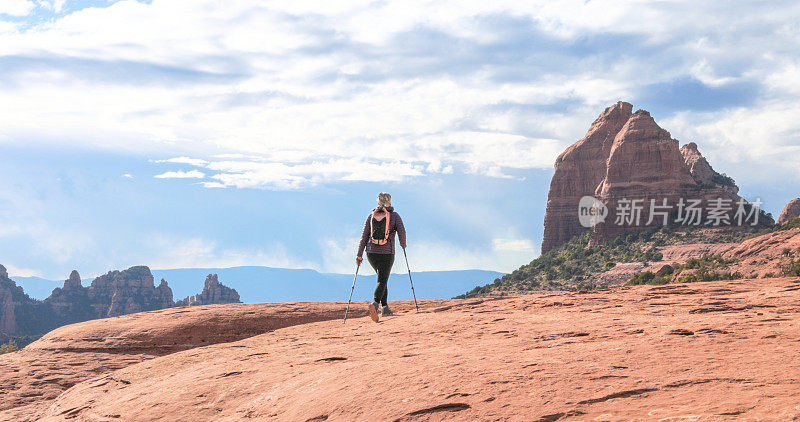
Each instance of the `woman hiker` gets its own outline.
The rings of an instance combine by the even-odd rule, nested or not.
[[[382,315],[386,316],[394,314],[388,307],[387,298],[388,294],[387,283],[394,260],[395,254],[395,233],[399,233],[399,240],[401,248],[406,249],[406,234],[401,217],[395,212],[391,204],[391,194],[380,192],[377,198],[378,207],[373,210],[366,220],[359,245],[356,261],[359,266],[363,260],[362,255],[366,248],[368,262],[377,272],[377,284],[375,289],[373,303],[368,307],[372,320],[378,322],[379,305],[382,306]]]

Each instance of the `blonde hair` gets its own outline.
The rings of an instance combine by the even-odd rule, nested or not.
[[[391,206],[391,195],[388,193],[382,192],[378,194],[377,199],[378,203],[380,206],[384,206],[386,207]]]

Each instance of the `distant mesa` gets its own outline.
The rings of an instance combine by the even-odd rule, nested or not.
[[[42,301],[31,299],[9,276],[4,266],[0,265],[0,340],[21,336],[37,336],[61,326],[94,319],[110,317],[187,305],[200,305],[214,303],[240,303],[239,295],[236,290],[222,285],[216,275],[209,275],[201,294],[187,298],[177,303],[173,302],[173,293],[166,280],[162,279],[158,286],[154,286],[154,278],[149,268],[145,266],[135,266],[122,271],[111,271],[94,279],[89,287],[84,287],[78,272],[73,270],[63,286],[54,289],[49,297]]]
[[[607,205],[611,212],[604,222],[593,227],[593,242],[598,243],[622,234],[641,232],[660,223],[658,219],[647,225],[651,199],[661,202],[665,199],[674,206],[680,198],[700,199],[704,201],[721,198],[734,204],[741,199],[735,182],[727,176],[716,172],[698,150],[697,144],[692,142],[680,148],[677,140],[673,139],[669,132],[659,127],[649,113],[643,109],[633,112],[631,103],[619,102],[604,110],[592,124],[585,137],[570,146],[557,158],[548,196],[544,225],[542,252],[546,252],[587,231],[578,221],[578,204],[583,196],[593,196]],[[645,217],[640,225],[629,226],[613,224],[619,200],[626,199],[642,199],[643,208],[641,214]],[[772,225],[771,219],[763,218],[761,225]]]
[[[778,219],[777,224],[782,225],[786,223],[795,218],[800,217],[800,198],[797,198],[790,201],[784,208]]]

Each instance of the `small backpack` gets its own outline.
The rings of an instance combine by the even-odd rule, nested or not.
[[[390,230],[390,217],[391,213],[382,207],[374,209],[371,216],[370,225],[371,230],[370,239],[371,242],[378,245],[385,245],[388,241]]]

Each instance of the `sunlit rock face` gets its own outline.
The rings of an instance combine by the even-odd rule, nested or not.
[[[692,142],[681,148],[669,132],[658,125],[648,111],[642,110],[633,111],[631,103],[619,102],[604,110],[592,124],[585,137],[569,147],[557,158],[549,192],[544,224],[542,252],[546,252],[591,229],[593,242],[598,243],[622,234],[647,230],[664,222],[663,218],[650,221],[651,199],[658,205],[667,201],[673,215],[680,198],[701,200],[706,205],[711,199],[720,198],[734,206],[740,199],[738,188],[732,179],[715,171],[699,151],[696,143]],[[592,196],[603,202],[610,211],[604,222],[590,228],[581,225],[578,216],[578,204],[583,196]],[[637,224],[616,224],[615,210],[619,208],[620,200],[639,199],[641,218]],[[772,224],[767,218],[762,224]]]

